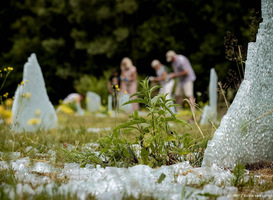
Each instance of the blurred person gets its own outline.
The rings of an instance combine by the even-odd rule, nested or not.
[[[121,74],[120,79],[121,77],[120,93],[127,93],[130,95],[131,95],[137,92],[137,70],[135,66],[133,64],[130,58],[126,57],[124,57],[121,62]],[[133,103],[132,106],[133,110],[139,110],[139,104],[137,103]],[[135,99],[138,97],[136,96],[135,96],[130,99]]]
[[[154,82],[159,82],[162,87],[160,88],[159,93],[169,94],[166,97],[166,99],[170,99],[172,98],[171,96],[173,88],[175,82],[173,79],[169,79],[169,78],[168,74],[169,70],[166,66],[162,65],[160,61],[158,60],[153,60],[151,63],[151,67],[155,70],[157,77],[155,77],[151,76],[149,79]]]
[[[83,99],[84,98],[83,95],[76,93],[72,93],[70,94],[62,101],[64,104],[75,103],[77,112],[77,114],[82,115],[84,115],[84,111],[81,106],[81,102]]]
[[[111,110],[112,109],[112,105],[113,103],[114,108],[117,108],[117,96],[118,92],[120,89],[120,73],[115,67],[112,71],[112,74],[109,79],[107,85],[108,90],[110,94],[108,98],[108,99],[110,98],[112,99],[108,101],[112,101],[112,103],[110,106],[111,106]]]
[[[108,90],[111,95],[113,95],[113,93],[116,89],[120,88],[120,75],[119,71],[115,68],[112,70],[112,74],[109,79],[107,85]]]
[[[182,106],[183,99],[183,95],[185,95],[189,100],[194,109],[194,106],[195,102],[193,90],[194,86],[194,81],[196,80],[196,76],[190,62],[186,56],[176,54],[176,52],[172,50],[169,50],[166,54],[166,58],[167,62],[171,62],[174,72],[169,74],[169,77],[173,79],[173,78],[177,78],[178,82],[175,90],[176,102],[178,104]]]

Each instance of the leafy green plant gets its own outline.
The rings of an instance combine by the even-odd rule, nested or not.
[[[114,130],[113,133],[107,136],[100,139],[99,142],[101,149],[101,157],[105,160],[104,164],[110,166],[127,167],[132,166],[139,163],[139,161],[134,150],[133,149],[131,142],[124,138],[120,135],[119,131]]]
[[[185,121],[176,118],[170,107],[176,106],[178,105],[172,103],[170,99],[166,99],[167,94],[158,94],[154,96],[151,94],[161,86],[155,86],[150,89],[148,77],[140,82],[141,89],[130,97],[138,96],[138,97],[123,104],[124,105],[135,103],[143,104],[148,111],[146,116],[140,116],[138,111],[134,111],[129,117],[129,120],[119,125],[108,135],[99,139],[99,145],[100,155],[90,154],[82,152],[65,152],[67,153],[66,157],[70,157],[75,162],[79,162],[83,165],[89,163],[94,165],[99,164],[104,167],[109,166],[127,167],[139,164],[149,165],[151,167],[156,167],[164,165],[169,165],[186,160],[188,160],[193,164],[197,165],[202,162],[203,152],[208,141],[203,139],[200,143],[193,139],[189,133],[177,133],[177,127],[190,127]],[[170,122],[179,126],[170,127]],[[190,156],[190,160],[186,158]],[[78,153],[82,155],[77,155]]]
[[[238,163],[234,168],[233,172],[234,176],[235,177],[231,179],[232,186],[233,184],[234,186],[239,188],[239,189],[243,187],[246,183],[244,179],[245,170],[245,166],[242,164]]]
[[[138,111],[135,111],[129,116],[130,120],[116,127],[111,135],[105,138],[102,138],[99,142],[102,148],[101,153],[107,155],[111,163],[114,161],[118,162],[123,161],[132,164],[145,164],[154,167],[176,163],[181,158],[181,154],[187,154],[184,152],[178,152],[181,142],[178,134],[170,129],[169,122],[177,123],[188,126],[189,125],[185,122],[176,118],[170,108],[177,105],[171,103],[171,99],[166,99],[167,94],[159,94],[153,97],[152,96],[152,92],[160,87],[160,86],[149,87],[149,80],[147,78],[140,82],[141,90],[130,96],[132,97],[136,96],[138,97],[123,104],[124,105],[134,103],[138,103],[143,104],[148,111],[148,113],[146,117],[139,116]],[[136,136],[134,144],[138,145],[139,149],[137,150],[133,148],[132,143],[122,138],[122,135],[130,133],[131,132],[136,133]],[[140,156],[136,156],[138,150]]]
[[[148,114],[146,118],[139,116],[137,111],[131,114],[129,121],[118,126],[115,130],[119,130],[125,132],[129,132],[132,130],[136,130],[138,133],[135,143],[139,145],[141,149],[140,152],[141,157],[139,162],[142,164],[147,164],[153,167],[169,164],[172,164],[178,161],[180,156],[181,156],[175,149],[181,145],[179,138],[179,136],[176,132],[172,131],[169,125],[169,122],[178,123],[183,125],[190,126],[185,122],[176,118],[174,114],[171,110],[171,107],[176,106],[180,106],[171,103],[172,99],[166,99],[167,94],[159,94],[153,97],[152,96],[153,91],[161,87],[159,86],[149,87],[149,82],[148,77],[139,83],[142,89],[130,97],[137,96],[137,98],[129,101],[124,104],[137,103],[144,104],[145,108],[148,110]]]
[[[87,164],[90,163],[99,164],[103,166],[104,166],[104,164],[102,160],[92,152],[84,151],[86,152],[79,151],[81,150],[74,149],[70,151],[65,148],[62,148],[60,154],[61,152],[62,157],[64,162],[76,162],[82,165],[80,166],[83,167]]]

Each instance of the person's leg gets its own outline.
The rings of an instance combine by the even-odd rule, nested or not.
[[[183,87],[185,94],[185,95],[188,99],[194,111],[195,109],[195,100],[193,92],[193,81],[188,81],[190,82],[186,82]]]
[[[175,92],[176,104],[179,104],[180,106],[181,107],[176,107],[177,112],[178,111],[181,110],[183,99],[182,92],[182,88],[179,84],[178,82],[176,88]]]

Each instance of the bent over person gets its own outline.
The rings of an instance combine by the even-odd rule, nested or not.
[[[171,96],[174,84],[174,80],[168,78],[168,70],[166,66],[162,65],[160,61],[158,60],[153,60],[151,64],[152,68],[155,70],[157,77],[153,77],[153,76],[150,77],[150,81],[159,82],[162,87],[160,89],[159,93],[162,93],[167,94],[166,99],[171,99]]]
[[[167,62],[171,62],[173,67],[174,73],[170,73],[169,76],[171,78],[176,78],[178,79],[178,83],[175,90],[176,102],[177,104],[182,105],[183,98],[183,94],[188,98],[192,106],[194,106],[195,102],[193,90],[194,86],[194,81],[196,80],[196,76],[190,62],[187,57],[183,56],[185,55],[180,55],[176,54],[176,52],[172,50],[169,50],[166,54],[166,58]]]

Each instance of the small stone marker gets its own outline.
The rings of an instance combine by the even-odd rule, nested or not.
[[[218,77],[213,67],[210,72],[210,76],[209,91],[209,106],[205,106],[204,109],[201,119],[200,124],[201,125],[209,124],[211,122],[215,123],[217,120],[217,91]]]
[[[121,94],[118,98],[118,104],[119,102],[118,106],[119,104],[119,109],[127,113],[131,113],[133,110],[132,104],[122,105],[125,103],[130,100],[130,95],[128,94]]]
[[[108,95],[108,111],[112,111],[112,102],[113,98],[112,95]]]
[[[38,62],[35,54],[34,53],[28,58],[28,62],[24,66],[23,77],[23,81],[18,87],[15,93],[14,102],[12,108],[12,124],[11,129],[15,132],[21,132],[25,131],[30,132],[34,132],[38,130],[48,130],[57,128],[58,120],[55,110],[53,106],[48,97],[42,72],[40,66]]]
[[[100,110],[101,104],[101,97],[97,94],[93,92],[89,91],[88,91],[86,95],[86,107],[89,112],[96,112]]]

